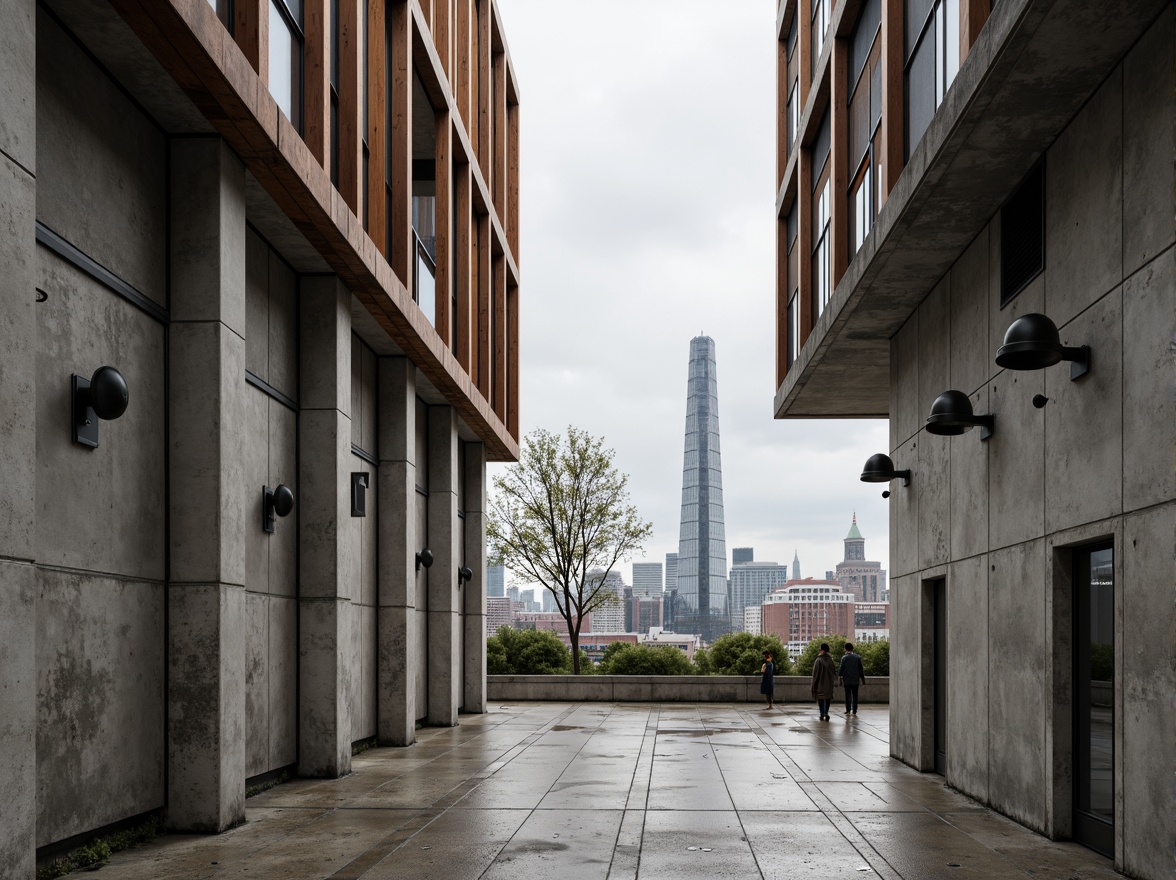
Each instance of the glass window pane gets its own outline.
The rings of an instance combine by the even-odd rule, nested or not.
[[[907,75],[907,151],[908,157],[915,149],[922,138],[935,112],[935,74],[934,39],[923,42],[911,62]]]
[[[927,22],[932,10],[934,0],[906,0],[905,7],[905,57],[909,59],[913,53],[915,45]]]
[[[290,120],[294,122],[293,107],[294,92],[292,72],[295,61],[292,38],[287,24],[277,5],[280,0],[271,0],[269,14],[269,66],[268,75],[270,92],[278,106]]]
[[[959,0],[945,0],[944,4],[945,12],[945,58],[944,62],[945,76],[945,90],[951,86],[958,72],[960,64],[960,35]]]
[[[436,321],[435,310],[435,281],[433,264],[423,247],[418,245],[416,249],[417,255],[414,276],[415,296],[418,306],[424,314],[430,325],[435,325]]]

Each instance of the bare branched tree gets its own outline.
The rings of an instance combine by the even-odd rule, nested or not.
[[[617,564],[642,551],[642,542],[652,534],[652,523],[643,522],[629,499],[626,476],[613,467],[614,452],[603,448],[603,441],[569,425],[566,437],[539,429],[526,436],[519,462],[495,479],[487,530],[492,555],[501,563],[551,592],[568,628],[574,674],[580,674],[579,637],[588,613],[614,599],[605,579]]]

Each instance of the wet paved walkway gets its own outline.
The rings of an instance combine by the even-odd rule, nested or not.
[[[248,800],[246,825],[218,836],[171,835],[115,857],[100,875],[105,880],[228,878],[410,880],[498,880],[606,878],[986,878],[1117,878],[1108,861],[1075,844],[1049,842],[943,786],[941,777],[916,772],[888,757],[888,708],[864,706],[859,717],[818,722],[813,707],[788,704],[769,713],[756,706],[721,704],[583,704],[525,703],[499,706],[482,716],[463,716],[459,728],[422,729],[415,747],[373,749],[353,759],[353,774],[335,781],[297,779]]]

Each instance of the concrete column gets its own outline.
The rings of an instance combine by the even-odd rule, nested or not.
[[[404,746],[415,742],[416,698],[414,682],[416,658],[415,615],[415,555],[418,549],[415,521],[416,449],[416,367],[405,357],[381,358],[379,364],[379,490],[377,494],[379,511],[378,614],[377,626],[378,640],[378,739],[381,744]]]
[[[481,443],[467,442],[464,447],[465,486],[465,533],[464,564],[473,571],[473,578],[464,588],[462,598],[462,628],[464,643],[463,695],[462,704],[463,712],[480,713],[486,710],[486,528],[485,523],[486,485],[485,448]]]
[[[243,165],[218,138],[181,139],[171,143],[171,279],[169,472],[171,533],[168,626],[169,685],[168,690],[168,824],[172,829],[217,832],[244,821],[245,755],[245,665],[244,634],[245,529],[258,526],[246,519],[251,491],[260,494],[262,487],[245,485],[245,181]]]
[[[300,572],[299,595],[299,774],[306,776],[338,777],[351,771],[351,681],[352,597],[360,585],[350,580],[358,555],[358,528],[350,518],[351,356],[350,292],[335,278],[318,276],[302,279],[300,295],[300,345],[299,486]]]
[[[461,544],[457,511],[458,493],[458,442],[456,409],[449,406],[429,406],[429,461],[428,543],[434,555],[434,561],[428,577],[428,622],[429,702],[427,720],[430,725],[453,726],[457,724],[462,691],[463,672],[458,661],[462,639],[459,591],[457,584],[457,573],[462,564],[463,548]]]
[[[35,3],[31,0],[0,0],[0,73],[0,226],[0,267],[0,351],[4,351],[0,380],[0,412],[17,416],[0,420],[0,482],[5,488],[0,497],[0,786],[6,805],[0,812],[0,877],[30,877],[35,873],[36,759],[35,615],[34,548],[35,520],[35,391],[37,330],[35,296]]]

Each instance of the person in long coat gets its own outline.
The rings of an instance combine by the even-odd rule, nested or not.
[[[835,666],[829,652],[829,647],[827,643],[822,643],[813,667],[811,692],[813,697],[818,703],[820,714],[820,720],[830,721],[829,711],[834,694],[834,687],[837,675]]]
[[[760,691],[766,698],[766,707],[765,711],[771,710],[773,706],[775,665],[772,656],[769,652],[765,651],[763,654],[763,664],[761,668],[761,684]]]

